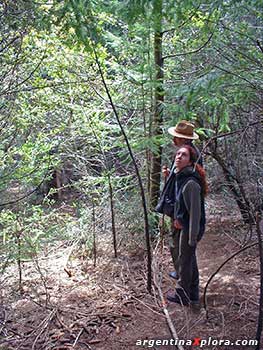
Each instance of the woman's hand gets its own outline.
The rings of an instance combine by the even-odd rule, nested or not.
[[[174,227],[177,229],[182,229],[183,227],[179,220],[177,219],[175,220],[174,221]]]
[[[165,178],[168,177],[170,173],[170,170],[165,164],[162,168],[162,173]]]

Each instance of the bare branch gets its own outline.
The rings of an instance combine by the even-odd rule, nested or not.
[[[42,63],[45,57],[45,53],[40,60],[34,68],[28,75],[27,77],[20,82],[16,84],[16,88],[22,85],[28,81],[33,75],[35,73]],[[1,94],[1,95],[5,95],[7,94],[9,89],[8,90],[4,90]]]
[[[0,204],[0,208],[6,206],[14,204],[28,197],[38,190],[44,182],[48,175],[50,170],[51,157],[49,157],[49,160],[48,169],[40,183],[31,191],[27,193],[23,196],[13,201],[8,202]]]
[[[15,41],[21,37],[18,36],[16,36],[10,40],[4,47],[0,48],[0,53],[2,52],[15,42]],[[0,45],[2,44],[4,40],[3,39],[0,43]]]
[[[263,53],[263,47],[258,39],[256,42],[258,47],[259,47],[262,53]]]
[[[190,15],[185,21],[176,28],[172,28],[167,30],[165,30],[160,34],[164,34],[168,33],[173,32],[178,29],[182,28],[185,24],[189,23],[194,16],[195,16],[197,12],[196,12],[200,7],[201,4],[199,4]]]
[[[260,120],[250,123],[245,127],[241,129],[235,130],[231,132],[220,134],[214,136],[208,139],[208,140],[205,145],[204,145],[196,162],[197,163],[202,155],[206,149],[213,141],[217,142],[218,139],[223,138],[230,136],[236,135],[237,134],[242,133],[248,129],[249,127],[257,125],[261,123],[263,123],[263,116]]]
[[[256,242],[252,244],[244,247],[240,249],[236,252],[233,254],[222,263],[218,268],[210,277],[208,280],[204,289],[203,297],[204,303],[204,308],[206,311],[207,314],[207,305],[206,296],[208,287],[212,280],[218,273],[221,269],[225,265],[236,256],[242,252],[259,244]]]
[[[183,56],[196,53],[200,51],[205,47],[206,47],[211,40],[213,36],[214,32],[212,32],[207,40],[202,46],[195,50],[186,52],[185,53],[181,53],[170,55],[165,56],[164,55],[163,60],[168,58],[172,58],[176,57]]]

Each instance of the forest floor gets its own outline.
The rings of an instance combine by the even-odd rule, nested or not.
[[[94,268],[92,259],[70,258],[73,247],[62,245],[54,250],[52,256],[44,257],[34,265],[23,266],[25,273],[22,296],[19,294],[12,277],[4,281],[4,287],[0,288],[0,350],[49,350],[85,349],[98,350],[135,350],[150,348],[161,350],[176,349],[162,309],[157,288],[154,284],[152,296],[146,290],[146,263],[144,251],[140,249],[122,252],[117,259],[113,258],[110,245],[101,243],[96,266]],[[229,345],[237,340],[250,341],[255,338],[257,326],[259,290],[260,286],[259,261],[257,247],[253,247],[239,254],[222,268],[210,283],[207,292],[207,313],[203,307],[203,301],[201,297],[201,307],[182,307],[176,304],[167,303],[167,308],[181,343],[185,341],[184,349],[255,349],[247,345],[241,346]],[[198,247],[198,260],[200,272],[201,296],[209,278],[227,258],[240,249],[243,239],[247,234],[238,214],[233,208],[231,201],[222,201],[216,195],[208,200],[208,223],[205,235]],[[159,249],[154,258],[158,263],[158,276],[162,276],[160,287],[164,296],[175,287],[175,283],[167,274],[172,269],[171,258],[166,242],[162,254]],[[191,347],[188,342],[194,339]]]

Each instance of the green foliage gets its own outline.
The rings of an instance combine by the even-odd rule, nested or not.
[[[49,210],[45,209],[41,206],[35,206],[25,205],[17,210],[5,209],[0,212],[1,232],[0,238],[1,242],[0,254],[1,260],[0,270],[1,271],[13,262],[19,260],[23,262],[30,261],[36,259],[39,253],[43,253],[45,250],[47,251],[50,245],[54,245],[57,239],[61,240],[68,238],[66,234],[65,225],[69,218],[65,215],[63,216],[55,210]]]

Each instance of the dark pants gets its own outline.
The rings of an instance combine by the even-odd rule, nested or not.
[[[196,247],[191,247],[188,243],[189,237],[189,233],[184,232],[180,230],[179,237],[179,270],[179,274],[178,287],[182,287],[186,295],[191,301],[199,301],[199,273],[197,264],[196,251]]]
[[[180,230],[179,230],[174,227],[173,226],[173,219],[171,222],[171,229],[169,233],[169,246],[172,259],[175,271],[178,273],[179,273],[179,253],[180,235]]]

